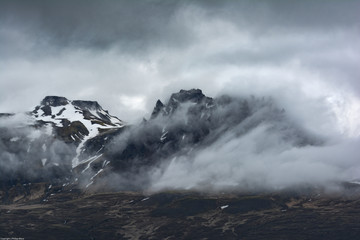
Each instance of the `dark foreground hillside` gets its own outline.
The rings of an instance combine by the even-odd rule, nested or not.
[[[355,197],[330,197],[317,194],[302,196],[292,194],[242,195],[223,194],[210,196],[189,192],[168,192],[160,193],[149,196],[139,193],[130,192],[83,194],[73,189],[55,191],[43,198],[23,202],[0,205],[0,238],[46,239],[254,239],[258,240],[265,239],[357,239],[360,235],[360,200]]]

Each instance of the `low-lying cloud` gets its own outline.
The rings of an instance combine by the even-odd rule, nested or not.
[[[323,146],[307,146],[297,147],[283,141],[277,132],[268,131],[269,126],[261,125],[246,135],[237,137],[230,132],[206,148],[194,151],[188,156],[179,156],[170,160],[165,169],[155,171],[150,189],[156,191],[167,189],[187,189],[205,191],[243,190],[248,191],[274,191],[288,189],[293,189],[300,186],[322,187],[331,190],[338,188],[342,182],[350,182],[359,179],[360,165],[358,161],[359,151],[358,146],[359,140],[349,140],[335,144],[327,144]]]
[[[52,126],[34,127],[35,122],[28,116],[24,114],[19,114],[13,116],[0,118],[0,183],[5,185],[9,182],[13,184],[43,181],[55,182],[59,182],[71,177],[71,160],[74,156],[74,147],[52,137]]]

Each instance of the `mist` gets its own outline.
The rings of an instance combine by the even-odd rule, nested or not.
[[[237,96],[231,95],[214,97],[214,102],[206,99],[206,106],[210,103],[217,106],[206,110],[191,100],[180,103],[171,115],[167,114],[168,109],[173,110],[174,94],[165,103],[165,115],[158,115],[141,124],[132,126],[124,133],[114,139],[107,156],[112,161],[116,171],[102,180],[100,185],[110,184],[112,189],[135,189],[150,192],[157,192],[167,190],[194,190],[204,192],[220,192],[224,191],[247,192],[270,192],[305,188],[320,189],[329,192],[344,191],[343,183],[355,183],[359,181],[359,138],[347,135],[337,126],[338,122],[327,101],[310,100],[299,93],[288,99],[278,93],[275,97]],[[300,101],[302,105],[293,105],[293,109],[289,109],[292,103]]]
[[[338,188],[339,182],[359,180],[358,148],[360,132],[360,48],[358,12],[360,5],[358,0],[340,1],[230,1],[170,1],[166,0],[132,1],[104,1],[100,4],[94,1],[31,1],[4,1],[0,2],[0,82],[0,112],[14,113],[30,111],[46,95],[64,96],[70,99],[96,100],[111,113],[133,126],[112,141],[105,156],[114,160],[114,168],[121,171],[102,181],[122,189],[130,185],[137,189],[145,188],[150,191],[169,189],[219,190],[224,189],[262,189],[275,190],[304,185]],[[162,117],[151,120],[151,112],[157,99],[168,103],[170,93],[193,88],[202,89],[205,95],[219,99],[224,95],[250,102],[254,99],[271,99],[272,106],[250,105],[251,115],[244,118],[240,113],[241,103],[218,109],[212,113],[218,120],[215,131],[206,132],[203,144],[196,143],[204,125],[187,112],[192,105],[187,103],[170,120]],[[40,150],[42,155],[26,156],[28,141],[15,151],[6,141],[18,135],[27,141],[33,135],[43,139],[37,144],[41,150],[45,130],[23,128],[17,129],[17,123],[24,125],[18,114],[10,122],[0,120],[10,138],[1,142],[1,155],[6,163],[2,168],[13,172],[27,159],[41,165],[41,158],[56,159],[56,163],[68,163],[74,149],[58,141],[52,141],[50,157]],[[166,144],[158,150],[164,126],[169,130],[179,128],[190,137],[184,140]],[[141,167],[142,157],[129,150],[129,146],[145,146],[146,150],[153,148],[145,168]],[[140,123],[144,117],[149,120],[146,124]],[[30,172],[28,176],[37,176]]]
[[[0,177],[2,185],[9,182],[13,184],[21,183],[42,182],[40,181],[60,182],[65,179],[70,179],[71,175],[71,160],[74,155],[74,147],[68,145],[63,142],[52,137],[52,127],[47,125],[41,126],[37,126],[30,116],[26,114],[17,114],[12,116],[0,118]]]
[[[299,187],[314,187],[323,188],[330,191],[341,190],[341,183],[358,181],[360,168],[359,157],[359,139],[344,140],[335,144],[327,139],[327,144],[318,146],[307,146],[297,147],[281,139],[280,133],[269,131],[270,126],[265,124],[257,127],[250,132],[241,137],[229,132],[209,146],[199,150],[194,150],[188,155],[181,155],[171,159],[169,164],[163,169],[156,169],[153,174],[151,191],[158,191],[166,189],[196,190],[203,191],[277,191],[289,189],[295,190]]]

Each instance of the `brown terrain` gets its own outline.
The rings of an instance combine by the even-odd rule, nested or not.
[[[258,195],[244,194],[216,194],[208,195],[192,192],[181,192],[169,191],[150,195],[134,192],[87,193],[70,186],[49,187],[43,183],[30,186],[18,186],[7,192],[1,192],[3,197],[0,207],[0,238],[49,239],[258,239],[359,239],[360,233],[360,198],[353,196],[332,196],[320,194],[304,194],[286,193]]]

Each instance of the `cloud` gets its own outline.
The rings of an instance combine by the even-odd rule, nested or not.
[[[217,95],[232,82],[237,83],[260,80],[267,83],[262,89],[278,84],[286,91],[299,81],[308,85],[315,81],[346,88],[348,92],[358,98],[360,92],[358,62],[360,57],[359,40],[359,25],[357,19],[358,0],[342,3],[335,1],[288,2],[284,1],[221,1],[130,1],[104,1],[100,4],[90,1],[69,1],[53,2],[34,1],[30,4],[26,1],[1,1],[0,48],[3,57],[0,61],[3,68],[0,73],[0,112],[9,112],[30,110],[46,95],[60,95],[73,99],[97,100],[114,114],[128,122],[136,121],[148,113],[158,98],[165,100],[169,92],[175,92],[182,88],[200,88],[210,95]],[[143,99],[144,107],[128,108],[126,101],[121,101],[121,96]]]
[[[75,151],[74,147],[55,139],[51,135],[51,126],[33,127],[34,121],[29,116],[21,114],[17,114],[13,116],[0,118],[0,182],[5,185],[10,182],[12,184],[19,182],[24,183],[42,181],[56,182],[70,177],[71,171],[71,160],[74,156]]]
[[[276,191],[301,187],[321,188],[330,191],[342,189],[341,184],[345,182],[358,181],[360,165],[357,160],[358,152],[359,137],[345,138],[340,135],[332,135],[319,129],[308,130],[305,123],[314,116],[306,115],[307,119],[299,121],[302,117],[303,112],[297,110],[293,111],[278,112],[276,99],[272,104],[271,99],[262,100],[264,105],[252,98],[247,98],[252,114],[236,124],[232,123],[231,118],[240,119],[238,114],[239,106],[231,104],[212,112],[212,119],[216,116],[220,117],[224,132],[217,136],[217,129],[212,128],[209,135],[203,140],[206,144],[202,145],[192,144],[164,160],[162,165],[156,166],[150,171],[151,183],[149,187],[150,191],[160,191],[166,189],[180,189],[206,191]],[[300,105],[304,108],[309,105]],[[168,125],[166,129],[172,129]],[[321,117],[319,114],[314,117]]]
[[[360,166],[357,160],[359,152],[357,147],[358,141],[343,142],[335,145],[295,147],[281,140],[277,132],[269,132],[266,125],[261,125],[244,136],[236,137],[230,133],[222,137],[213,144],[203,149],[197,150],[189,156],[184,155],[173,158],[165,169],[156,170],[153,174],[152,191],[157,191],[165,189],[194,189],[204,191],[244,190],[249,191],[275,191],[287,189],[293,189],[299,186],[323,187],[329,191],[339,187],[339,183],[358,179]]]
[[[0,1],[0,112],[18,112],[31,110],[47,95],[58,95],[73,99],[96,100],[112,114],[129,123],[136,123],[145,116],[149,117],[157,99],[167,102],[170,93],[184,89],[201,88],[207,96],[219,96],[223,94],[246,98],[251,95],[259,97],[271,97],[280,108],[284,108],[292,121],[308,131],[325,136],[326,146],[297,148],[279,140],[280,136],[276,133],[269,134],[267,125],[262,125],[240,138],[229,132],[205,149],[198,149],[190,156],[179,154],[176,159],[168,159],[170,165],[153,174],[153,189],[162,189],[171,186],[177,188],[218,188],[239,185],[259,188],[263,187],[275,189],[309,181],[322,185],[331,181],[350,180],[358,177],[359,166],[356,162],[358,138],[360,134],[360,71],[358,65],[360,57],[358,9],[359,1],[249,1],[170,1],[166,0],[132,1],[108,1],[99,3],[94,1]]]

